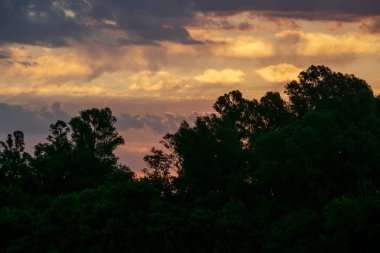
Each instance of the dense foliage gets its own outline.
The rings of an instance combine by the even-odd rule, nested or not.
[[[83,111],[67,123],[59,121],[51,125],[47,143],[37,145],[33,156],[24,151],[24,134],[17,130],[0,143],[0,252],[285,252],[380,252],[380,180],[380,97],[376,97],[366,82],[354,76],[334,72],[323,66],[312,66],[299,74],[299,80],[291,82],[285,86],[286,101],[276,92],[268,92],[260,100],[243,98],[239,91],[233,91],[218,98],[214,105],[215,114],[200,117],[193,123],[184,122],[175,134],[166,134],[162,140],[163,150],[154,148],[145,158],[148,167],[143,178],[138,178],[125,166],[118,163],[113,151],[124,142],[114,127],[116,119],[108,108]]]

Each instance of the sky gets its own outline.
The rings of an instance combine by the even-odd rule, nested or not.
[[[286,0],[70,0],[0,0],[0,139],[5,139],[7,133],[21,129],[25,134],[28,148],[32,153],[34,144],[45,141],[48,134],[49,125],[59,119],[66,121],[83,109],[110,107],[118,119],[117,128],[127,143],[117,150],[120,160],[139,172],[145,165],[141,158],[154,146],[160,147],[158,142],[165,133],[174,132],[183,120],[191,121],[200,115],[212,112],[212,105],[218,97],[232,90],[240,90],[246,98],[259,98],[268,91],[283,91],[284,85],[298,76],[299,72],[312,65],[325,65],[336,71],[355,75],[367,81],[376,94],[380,93],[380,0],[318,0],[310,1]]]

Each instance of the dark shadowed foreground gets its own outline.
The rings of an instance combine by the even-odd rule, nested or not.
[[[67,123],[62,121],[52,124],[46,143],[38,144],[33,156],[24,152],[24,134],[17,130],[0,144],[0,252],[286,252],[379,252],[380,224],[380,97],[375,97],[367,82],[353,76],[333,72],[325,66],[311,66],[307,71],[300,73],[299,80],[286,84],[285,91],[290,100],[284,101],[278,92],[269,92],[259,100],[245,100],[239,91],[233,91],[218,98],[214,105],[216,114],[199,118],[191,125],[184,122],[175,134],[168,134],[162,139],[163,150],[154,148],[145,158],[148,167],[143,178],[138,178],[124,165],[119,165],[113,151],[124,142],[114,127],[116,119],[108,108],[83,111]]]

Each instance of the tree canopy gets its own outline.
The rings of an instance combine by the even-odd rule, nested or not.
[[[324,66],[312,66],[300,73],[298,80],[285,84],[284,97],[278,92],[269,91],[260,99],[246,99],[240,91],[232,91],[219,97],[214,104],[215,113],[198,117],[194,122],[183,122],[175,133],[166,133],[161,142],[162,148],[154,148],[144,158],[147,165],[144,176],[139,178],[125,165],[119,164],[114,150],[125,142],[115,127],[116,119],[109,108],[84,110],[67,123],[62,121],[51,124],[47,142],[36,145],[34,155],[26,154],[23,133],[17,130],[0,143],[0,252],[264,252],[379,252],[380,222],[380,96],[375,96],[371,88],[365,81],[354,76],[335,72]]]

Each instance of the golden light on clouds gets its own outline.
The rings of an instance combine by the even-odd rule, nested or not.
[[[165,52],[169,55],[185,55],[196,56],[198,53],[197,48],[194,46],[188,45],[184,45],[167,42],[162,43],[162,44],[166,51]]]
[[[220,70],[212,69],[208,69],[203,72],[203,74],[195,76],[194,79],[199,82],[207,84],[232,84],[239,83],[243,82],[245,78],[245,74],[242,70],[238,69],[235,69],[228,68]]]
[[[142,71],[135,74],[130,77],[133,83],[129,87],[130,90],[150,91],[167,90],[176,89],[180,88],[182,82],[183,82],[184,78],[177,77],[167,72],[163,71]]]
[[[342,56],[347,55],[351,56],[363,54],[372,54],[380,51],[380,40],[379,36],[375,36],[370,34],[350,33],[335,35],[324,33],[312,33],[301,31],[285,31],[276,34],[277,38],[292,45],[295,49],[297,55],[312,57],[312,56],[327,57]]]
[[[84,60],[74,53],[68,53],[68,54],[57,56],[42,56],[35,59],[32,65],[27,67],[20,65],[15,65],[15,71],[18,73],[23,73],[30,76],[33,80],[34,79],[47,82],[52,81],[58,81],[62,78],[73,78],[84,77],[88,76],[92,74],[92,70]]]
[[[10,49],[13,61],[4,68],[3,76],[8,80],[24,78],[27,84],[35,87],[46,84],[60,84],[74,79],[84,81],[93,75],[93,69],[87,59],[77,54],[74,50],[62,49],[53,49],[38,47],[19,47],[15,46]]]
[[[271,42],[251,37],[239,37],[235,38],[230,38],[226,40],[226,42],[216,46],[212,50],[213,54],[217,56],[222,56],[242,58],[261,58],[273,56],[275,54],[275,50]]]
[[[260,77],[269,82],[276,83],[288,82],[293,80],[297,78],[298,74],[302,71],[302,69],[290,64],[285,63],[281,63],[283,64],[272,65],[256,70],[256,73],[260,75]]]
[[[101,18],[98,22],[102,27],[94,37],[78,40],[67,38],[67,46],[50,47],[37,44],[3,43],[0,47],[0,95],[20,97],[31,95],[46,97],[54,95],[60,101],[70,101],[70,97],[83,97],[100,96],[134,98],[171,99],[175,100],[217,97],[232,87],[251,94],[257,94],[258,87],[268,87],[268,83],[287,82],[297,77],[302,67],[314,64],[325,64],[332,68],[355,74],[356,70],[365,74],[362,78],[368,80],[379,80],[379,74],[374,70],[378,64],[380,55],[380,37],[378,33],[371,33],[361,27],[364,23],[373,28],[377,23],[368,19],[346,22],[340,20],[336,29],[331,29],[332,21],[318,21],[287,18],[272,18],[247,11],[225,14],[198,14],[192,22],[182,25],[186,32],[168,29],[160,31],[173,38],[154,41],[123,42],[118,40],[132,38],[133,33],[126,33],[121,28],[121,20],[112,16]],[[70,21],[80,17],[80,11],[61,8]],[[195,41],[179,40],[177,36],[188,35]],[[207,87],[218,87],[214,89],[203,89]],[[365,63],[372,67],[365,68]],[[158,34],[152,33],[153,38]]]
[[[32,86],[22,86],[22,85],[3,87],[5,86],[0,86],[0,96],[38,96],[47,99],[50,97],[54,97],[55,99],[64,97],[68,98],[79,97],[85,98],[108,97],[126,97],[131,96],[127,92],[119,90],[111,89],[103,86],[79,85],[73,82],[69,82],[58,85],[50,85],[48,84],[41,86],[36,87]]]

